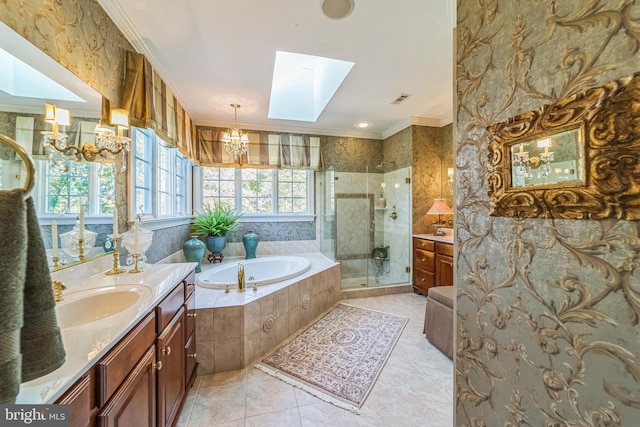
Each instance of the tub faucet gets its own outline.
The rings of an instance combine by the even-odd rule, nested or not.
[[[238,263],[238,291],[240,292],[244,292],[245,288],[245,277],[244,266],[242,263]]]
[[[63,291],[67,289],[66,285],[62,282],[57,280],[52,280],[52,284],[55,302],[59,302],[63,300],[63,296],[62,295]]]

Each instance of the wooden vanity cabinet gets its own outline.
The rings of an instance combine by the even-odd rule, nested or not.
[[[182,281],[122,339],[79,380],[62,395],[56,402],[70,405],[70,426],[75,427],[99,426],[104,427],[171,427],[175,425],[188,391],[195,379],[197,364],[195,360],[195,276],[193,272]]]
[[[438,242],[426,239],[414,237],[413,242],[413,284],[414,292],[427,296],[429,288],[436,286],[445,286],[453,284],[453,244],[442,242]]]

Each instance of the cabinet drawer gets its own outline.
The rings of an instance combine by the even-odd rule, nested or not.
[[[414,269],[414,284],[419,287],[424,288],[433,287],[435,284],[435,272],[426,271],[421,269]]]
[[[435,263],[434,259],[435,257],[435,253],[419,249],[416,249],[414,253],[414,269],[422,269],[427,271],[434,272],[435,270]]]
[[[428,251],[434,251],[434,241],[424,239],[414,238],[414,248],[417,249],[422,249]]]
[[[193,272],[183,281],[185,289],[185,300],[187,300],[188,299],[190,295],[192,295],[195,289],[195,273]]]
[[[69,406],[69,422],[71,427],[85,427],[93,424],[91,415],[95,418],[97,408],[95,400],[95,381],[94,370],[92,367],[89,372],[79,380],[60,398],[56,402],[56,404],[63,404]]]
[[[156,308],[157,320],[157,332],[161,333],[175,315],[182,307],[184,303],[184,283],[176,287]]]
[[[197,362],[196,359],[197,355],[196,350],[196,345],[195,334],[192,334],[188,339],[185,345],[185,355],[186,359],[185,370],[186,386],[188,389],[192,385],[196,375]]]
[[[190,336],[195,330],[196,319],[195,300],[195,295],[191,295],[188,299],[185,304],[186,314],[186,337]]]
[[[130,373],[132,365],[142,358],[146,351],[154,344],[156,336],[155,327],[155,314],[152,312],[144,319],[103,358],[97,365],[99,376],[99,391],[98,406],[102,407],[105,403]]]
[[[446,243],[436,242],[436,253],[449,256],[453,256],[453,245],[451,244]]]

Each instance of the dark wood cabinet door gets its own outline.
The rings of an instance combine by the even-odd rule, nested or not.
[[[145,354],[101,411],[98,416],[98,425],[102,427],[121,427],[125,426],[140,427],[156,427],[156,370],[161,368],[156,363],[156,350],[154,344]]]
[[[70,427],[83,427],[94,426],[98,409],[96,404],[95,391],[95,379],[94,368],[92,368],[71,387],[67,390],[63,396],[56,401],[56,404],[63,404],[69,406],[69,423]]]
[[[179,413],[186,387],[185,348],[185,312],[182,307],[159,337],[157,342],[158,358],[162,363],[162,368],[158,373],[158,425],[162,427],[172,426]]]
[[[436,254],[436,286],[449,286],[453,285],[453,259],[451,256]]]

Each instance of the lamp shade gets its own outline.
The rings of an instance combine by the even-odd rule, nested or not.
[[[451,208],[447,206],[445,199],[435,198],[432,206],[427,212],[428,215],[437,215],[452,214],[453,212]]]
[[[111,124],[115,126],[119,126],[127,128],[129,127],[129,114],[128,110],[124,109],[117,109],[113,108],[115,109],[111,109],[110,116],[110,120]]]

